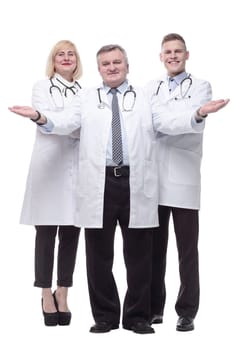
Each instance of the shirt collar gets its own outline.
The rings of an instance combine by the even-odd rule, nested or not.
[[[168,83],[170,81],[168,80],[174,79],[174,80],[178,86],[182,81],[183,80],[189,75],[188,73],[184,71],[185,72],[182,72],[177,75],[173,77],[171,77],[167,76]]]
[[[115,88],[119,91],[118,92],[122,94],[126,89],[127,91],[128,85],[128,80],[125,80],[122,84]],[[111,89],[110,87],[103,83],[103,87],[105,91],[108,94],[109,93]]]

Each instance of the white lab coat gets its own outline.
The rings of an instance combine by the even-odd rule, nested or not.
[[[202,154],[203,133],[191,133],[173,136],[158,132],[156,138],[158,142],[159,152],[159,183],[160,189],[159,204],[166,206],[194,209],[200,209],[201,175],[200,173]],[[212,98],[211,86],[209,82],[197,79],[191,75],[192,83],[187,95],[192,97],[188,98],[175,100],[175,97],[180,98],[180,89],[179,85],[170,95],[168,86],[167,77],[163,76],[160,80],[150,82],[147,87],[154,99],[156,100],[157,108],[167,108],[168,113],[183,114],[186,110],[188,115],[191,110],[195,111]],[[161,81],[163,81],[159,89],[157,97],[156,92]],[[163,117],[166,118],[166,112]]]
[[[42,134],[37,126],[35,141],[32,154],[31,159],[22,209],[21,214],[20,223],[31,225],[74,225],[74,219],[75,206],[74,196],[74,186],[77,182],[78,159],[79,153],[79,138],[67,136],[49,135]],[[50,111],[55,111],[59,110],[56,106],[49,92],[51,86],[50,81],[47,79],[36,82],[33,88],[32,99],[32,104],[34,108],[44,114]],[[64,115],[74,96],[71,92],[64,100],[64,108],[62,108]],[[58,91],[54,89],[54,94],[55,100],[61,101]],[[58,81],[55,85],[59,86]],[[65,81],[68,86],[69,82]],[[61,90],[63,85],[60,85]]]
[[[54,123],[53,133],[62,134],[67,134],[80,127],[80,148],[79,169],[77,187],[76,225],[78,226],[102,228],[103,219],[103,212],[105,181],[106,153],[108,139],[111,126],[112,113],[105,91],[100,86],[102,101],[106,104],[104,109],[98,108],[99,103],[98,99],[97,88],[93,88],[80,91],[74,101],[75,102],[68,115],[62,117],[62,113],[47,113],[46,116]],[[157,207],[158,203],[157,152],[156,143],[152,120],[151,107],[148,97],[143,89],[134,87],[136,94],[136,102],[132,111],[128,112],[122,110],[122,105],[123,93],[118,97],[121,110],[123,117],[127,138],[130,167],[130,216],[129,227],[135,228],[150,227],[158,226],[158,220]],[[173,124],[173,128],[168,132],[173,133],[184,131],[185,132],[199,132],[200,128],[199,124],[196,131],[190,122],[191,116],[182,119],[176,118],[172,114]],[[170,127],[167,119],[162,118],[163,115],[162,110],[160,115],[155,115],[154,126],[160,130],[165,129],[169,131]]]

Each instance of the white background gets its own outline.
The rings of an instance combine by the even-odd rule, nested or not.
[[[110,2],[106,0],[57,1],[8,0],[0,10],[1,52],[0,59],[2,70],[0,84],[0,115],[1,119],[0,156],[1,167],[0,196],[1,221],[0,244],[0,349],[63,349],[92,348],[98,350],[125,348],[129,345],[133,349],[151,348],[164,349],[196,349],[200,347],[232,349],[232,322],[233,304],[232,267],[233,263],[232,244],[232,157],[232,61],[233,56],[232,41],[232,18],[231,1],[225,0],[218,2],[207,0],[203,1],[171,0],[164,1],[146,0],[141,1],[119,0]],[[212,83],[214,99],[231,97],[231,102],[224,110],[208,117],[204,141],[204,154],[202,166],[202,207],[200,215],[200,257],[201,301],[199,313],[195,321],[196,331],[183,334],[175,331],[176,317],[174,306],[179,284],[176,248],[173,229],[171,230],[168,255],[167,286],[168,294],[163,325],[155,326],[156,334],[142,336],[120,329],[104,335],[89,334],[89,328],[93,322],[90,310],[86,282],[83,232],[81,236],[73,287],[70,291],[70,305],[73,315],[71,327],[46,328],[43,324],[40,301],[40,290],[33,287],[34,228],[19,225],[19,217],[36,125],[8,112],[7,107],[16,104],[30,104],[32,86],[35,81],[44,77],[45,65],[49,51],[58,40],[67,39],[75,42],[81,55],[84,68],[84,74],[80,84],[87,86],[96,84],[99,80],[95,58],[96,51],[103,45],[117,42],[127,50],[130,63],[130,80],[135,84],[143,84],[164,72],[159,59],[160,43],[163,36],[171,32],[176,32],[184,36],[190,53],[190,59],[187,63],[187,71],[198,77],[208,80]],[[122,256],[120,232],[117,233],[114,271],[122,299],[125,291],[125,272]]]

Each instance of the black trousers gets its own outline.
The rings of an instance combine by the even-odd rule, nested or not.
[[[199,273],[198,250],[198,241],[199,227],[198,210],[187,209],[164,206],[159,206],[159,217],[160,225],[153,236],[152,280],[151,297],[151,316],[156,315],[163,315],[166,296],[165,278],[166,264],[166,256],[168,240],[169,224],[170,214],[172,213],[176,238],[179,262],[180,286],[175,306],[176,311],[179,316],[184,316],[195,317],[199,306],[199,296],[200,292],[199,287]]]
[[[77,249],[80,231],[80,228],[72,226],[35,226],[36,230],[35,249],[35,279],[34,286],[45,288],[51,288],[52,284],[54,261],[55,240],[58,232],[59,240],[57,262],[57,286],[70,287],[73,283],[73,274],[75,265]]]
[[[128,228],[130,207],[130,199],[129,176],[127,168],[123,176],[115,177],[112,168],[107,167],[105,188],[103,228],[100,229],[90,228],[85,229],[87,266],[88,286],[92,311],[95,322],[106,321],[118,326],[120,320],[121,306],[116,282],[113,275],[114,241],[116,227],[118,221],[122,232],[123,242],[123,252],[127,275],[127,291],[124,299],[122,324],[128,327],[138,321],[148,321],[150,316],[150,296],[151,274],[151,263],[152,229],[136,229]],[[121,278],[126,278],[123,274]]]

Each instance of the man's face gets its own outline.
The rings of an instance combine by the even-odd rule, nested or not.
[[[160,54],[160,60],[163,62],[169,76],[175,76],[184,71],[185,71],[185,67],[186,61],[189,57],[189,53],[186,49],[184,43],[178,40],[174,40],[166,42],[162,45],[162,50]]]
[[[118,49],[114,49],[114,50],[108,52],[100,53],[97,58],[99,72],[105,84],[110,87],[117,87],[122,84],[125,80],[127,76],[128,72],[128,65],[122,52]]]

